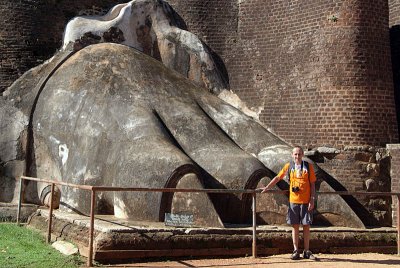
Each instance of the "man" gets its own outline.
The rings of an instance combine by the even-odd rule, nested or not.
[[[304,247],[303,258],[315,260],[316,258],[309,249],[310,233],[310,225],[312,222],[312,210],[314,209],[315,195],[315,184],[316,178],[313,166],[307,162],[303,161],[304,152],[302,148],[298,146],[293,148],[292,154],[293,162],[286,164],[278,174],[276,177],[274,177],[266,187],[262,188],[262,193],[266,192],[274,186],[277,182],[281,180],[289,173],[290,192],[289,197],[289,204],[287,218],[287,223],[293,226],[292,237],[294,249],[291,259],[296,260],[300,259],[300,255],[298,246],[299,242],[299,229],[300,223],[303,227]]]

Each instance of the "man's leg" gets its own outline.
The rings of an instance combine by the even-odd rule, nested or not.
[[[293,224],[292,227],[293,228],[292,231],[292,237],[294,250],[296,251],[298,250],[299,240],[299,224]]]
[[[303,225],[303,231],[304,247],[304,251],[308,251],[309,249],[310,233],[310,225]]]
[[[316,260],[316,258],[309,249],[310,239],[310,225],[303,225],[303,233],[304,245],[303,258],[312,260]]]
[[[293,260],[297,260],[300,259],[300,254],[298,250],[299,238],[299,224],[292,224],[292,238],[294,250],[293,253],[290,258]]]
[[[297,204],[289,203],[289,205],[287,217],[287,223],[292,225],[292,238],[294,250],[293,253],[290,258],[293,260],[297,260],[300,259],[300,255],[298,250],[299,240],[299,236],[300,216],[300,206]]]

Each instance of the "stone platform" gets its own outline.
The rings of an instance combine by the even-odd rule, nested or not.
[[[17,204],[0,202],[0,222],[16,222],[17,220]],[[39,207],[38,205],[30,204],[23,204],[23,206],[21,206],[20,218],[20,222],[26,222],[30,216],[31,215],[37,211]]]
[[[118,219],[109,215],[96,215],[95,223],[94,260],[109,262],[118,262],[118,260],[159,257],[250,256],[252,252],[252,226],[236,226],[232,225],[225,228],[182,228],[167,226],[159,222],[137,222]],[[397,252],[396,228],[376,228],[360,229],[340,227],[320,227],[312,226],[311,231],[311,249],[316,253],[361,253],[366,252],[389,253],[393,254]],[[62,212],[55,210],[54,214],[52,232],[52,240],[64,239],[73,242],[78,246],[81,255],[88,256],[89,229],[90,219],[86,216]],[[279,226],[263,225],[257,227],[257,252],[259,256],[286,253],[292,252],[291,226]],[[28,221],[27,226],[47,232],[48,209],[40,209]]]

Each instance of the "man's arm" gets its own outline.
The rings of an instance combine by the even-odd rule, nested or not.
[[[261,188],[262,190],[261,194],[262,193],[264,193],[265,192],[274,186],[280,179],[281,178],[277,176],[275,177],[270,181],[268,185],[263,188]]]
[[[314,209],[315,205],[316,192],[315,187],[316,178],[314,168],[315,167],[311,164],[309,164],[309,169],[310,175],[309,179],[310,181],[310,200],[308,208],[309,211],[311,211]]]
[[[315,190],[315,182],[311,182],[310,185],[311,183],[310,196],[310,201],[308,207],[308,211],[312,211],[314,209],[315,203],[315,197],[316,199]]]

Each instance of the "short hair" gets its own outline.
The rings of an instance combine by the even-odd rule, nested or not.
[[[302,147],[298,145],[295,145],[293,148],[293,150],[297,148],[299,149],[302,154],[304,154],[304,151]]]

